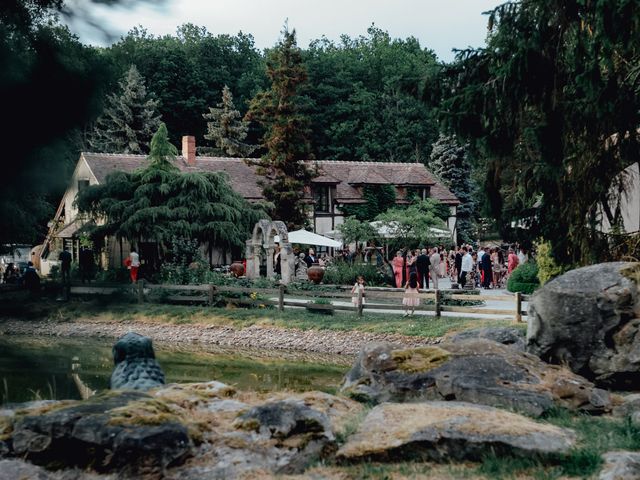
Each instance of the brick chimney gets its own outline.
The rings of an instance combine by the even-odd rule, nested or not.
[[[196,151],[195,136],[182,136],[182,155],[189,166],[196,166]]]

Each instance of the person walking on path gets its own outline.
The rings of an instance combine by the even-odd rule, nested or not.
[[[401,288],[402,284],[403,269],[404,263],[404,259],[402,256],[402,252],[398,251],[392,261],[392,265],[395,279],[395,285],[397,288]]]
[[[455,259],[454,263],[455,267],[455,271],[457,276],[457,283],[463,287],[465,283],[462,283],[462,260],[465,254],[467,253],[465,248],[461,245],[455,254]]]
[[[440,264],[441,258],[437,248],[434,247],[432,250],[432,253],[430,257],[430,265],[429,269],[430,271],[433,288],[437,290],[438,288],[438,279],[440,271]]]
[[[429,257],[426,249],[422,249],[416,260],[416,268],[418,276],[418,282],[421,288],[425,289],[429,289],[429,270],[430,262]]]
[[[405,293],[402,301],[405,308],[405,317],[414,314],[415,308],[420,305],[418,277],[416,272],[412,272],[409,277],[409,279],[405,286]]]
[[[353,287],[351,291],[352,295],[352,302],[355,307],[359,307],[359,295],[362,291],[362,303],[364,306],[365,300],[365,278],[361,275],[357,277],[356,282]]]
[[[137,283],[138,271],[140,266],[140,262],[139,255],[134,248],[132,249],[128,258],[129,262],[128,268],[130,269],[130,276],[133,283]]]

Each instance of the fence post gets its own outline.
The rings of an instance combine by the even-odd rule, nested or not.
[[[144,301],[144,279],[140,279],[137,283],[137,289],[138,303],[143,303]]]
[[[208,297],[208,304],[209,306],[213,306],[214,302],[215,290],[215,285],[213,284],[209,284]]]
[[[522,301],[521,292],[515,292],[516,307],[515,321],[520,322],[522,321],[522,317],[521,313],[522,309]]]
[[[441,314],[441,293],[439,289],[435,289],[435,316],[440,318]]]
[[[363,291],[360,287],[358,290],[357,313],[358,317],[362,317],[363,313]]]
[[[284,298],[285,288],[286,288],[284,284],[280,284],[279,286],[278,305],[278,310],[281,312],[285,311],[284,310]]]

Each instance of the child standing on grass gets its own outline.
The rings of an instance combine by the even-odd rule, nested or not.
[[[405,292],[402,303],[405,307],[405,316],[414,315],[415,307],[420,305],[418,278],[416,272],[411,272],[409,279],[405,286]]]
[[[352,295],[352,302],[357,308],[358,302],[359,292],[362,292],[362,305],[366,301],[364,300],[365,292],[365,282],[364,277],[361,275],[357,277],[356,282],[353,287],[351,291]]]

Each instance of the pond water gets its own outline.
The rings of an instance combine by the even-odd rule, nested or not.
[[[348,368],[349,358],[280,351],[255,351],[233,348],[167,345],[154,343],[157,358],[165,374],[167,383],[183,383],[216,380],[232,385],[241,390],[267,391],[286,390],[302,391],[309,390],[335,392]],[[79,377],[84,384],[93,390],[106,390],[113,365],[111,350],[114,339],[0,336],[0,404],[21,402],[39,399],[80,399],[77,383],[71,375],[72,363],[79,363]]]

